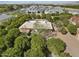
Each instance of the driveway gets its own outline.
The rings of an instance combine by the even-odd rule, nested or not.
[[[79,40],[74,36],[73,36],[69,33],[65,35],[64,35],[59,32],[57,32],[57,37],[60,38],[66,43],[67,47],[65,51],[71,53],[69,54],[73,57],[79,57]]]

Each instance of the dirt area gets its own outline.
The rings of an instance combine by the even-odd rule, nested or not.
[[[69,54],[73,57],[79,57],[79,40],[74,36],[73,36],[69,33],[68,33],[65,35],[64,35],[59,32],[57,32],[57,37],[62,39],[66,44],[67,46],[65,51],[71,53]]]

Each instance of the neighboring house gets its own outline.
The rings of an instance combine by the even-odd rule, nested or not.
[[[58,13],[56,12],[60,13],[64,13],[64,8],[60,7],[47,6],[31,6],[28,8],[26,8],[26,13],[43,13],[47,14]]]
[[[46,8],[45,6],[31,6],[28,8],[26,8],[26,13],[43,13]]]
[[[77,25],[79,24],[79,16],[72,16],[70,20],[69,20],[72,24]]]
[[[27,33],[32,30],[42,29],[49,30],[53,30],[51,22],[48,21],[44,19],[35,19],[37,20],[33,20],[27,21],[19,27],[20,32],[26,32]]]
[[[49,8],[45,10],[45,14],[50,14],[55,13],[57,12],[53,9],[55,8]]]
[[[60,7],[51,7],[53,8],[49,8],[45,10],[45,14],[50,14],[59,12],[57,13],[61,14],[59,13],[64,13],[64,8]]]

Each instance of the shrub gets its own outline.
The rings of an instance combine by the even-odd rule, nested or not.
[[[74,35],[77,33],[77,27],[76,26],[72,24],[68,24],[67,29],[68,27],[69,32]]]
[[[63,27],[60,27],[60,31],[62,34],[66,34],[67,33],[67,29],[66,31],[65,27],[61,26]]]
[[[25,50],[25,51],[30,47],[30,43],[28,38],[21,35],[22,36],[20,36],[16,38],[14,43],[14,47],[23,51]]]

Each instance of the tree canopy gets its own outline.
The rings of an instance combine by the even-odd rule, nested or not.
[[[4,40],[0,35],[0,49],[4,48],[5,44],[4,45]]]
[[[60,57],[70,57],[72,56],[68,53],[64,52],[60,54]]]
[[[33,48],[31,49],[30,49],[26,52],[24,54],[25,57],[44,57],[45,55],[43,51],[41,50],[43,49],[35,48],[36,49]]]
[[[77,27],[76,26],[72,24],[68,24],[67,29],[68,27],[69,32],[74,35],[77,33]]]
[[[37,34],[33,34],[32,36],[31,43],[31,47],[34,48],[42,48],[46,46],[45,41],[41,36]]]
[[[29,47],[30,49],[30,42],[28,38],[22,35],[16,38],[14,43],[14,47],[23,51],[25,50],[26,51]]]
[[[49,40],[48,38],[47,45],[47,46],[50,52],[52,53],[52,52],[56,54],[57,55],[58,55],[62,52],[64,51],[66,46],[64,42],[58,38],[50,38]]]
[[[4,52],[3,51],[2,56],[5,57],[19,57],[23,54],[22,53],[19,49],[12,48],[9,48]]]
[[[12,47],[15,39],[18,35],[19,36],[20,33],[18,28],[14,28],[10,30],[9,30],[6,36],[5,37],[5,43],[7,47]]]

